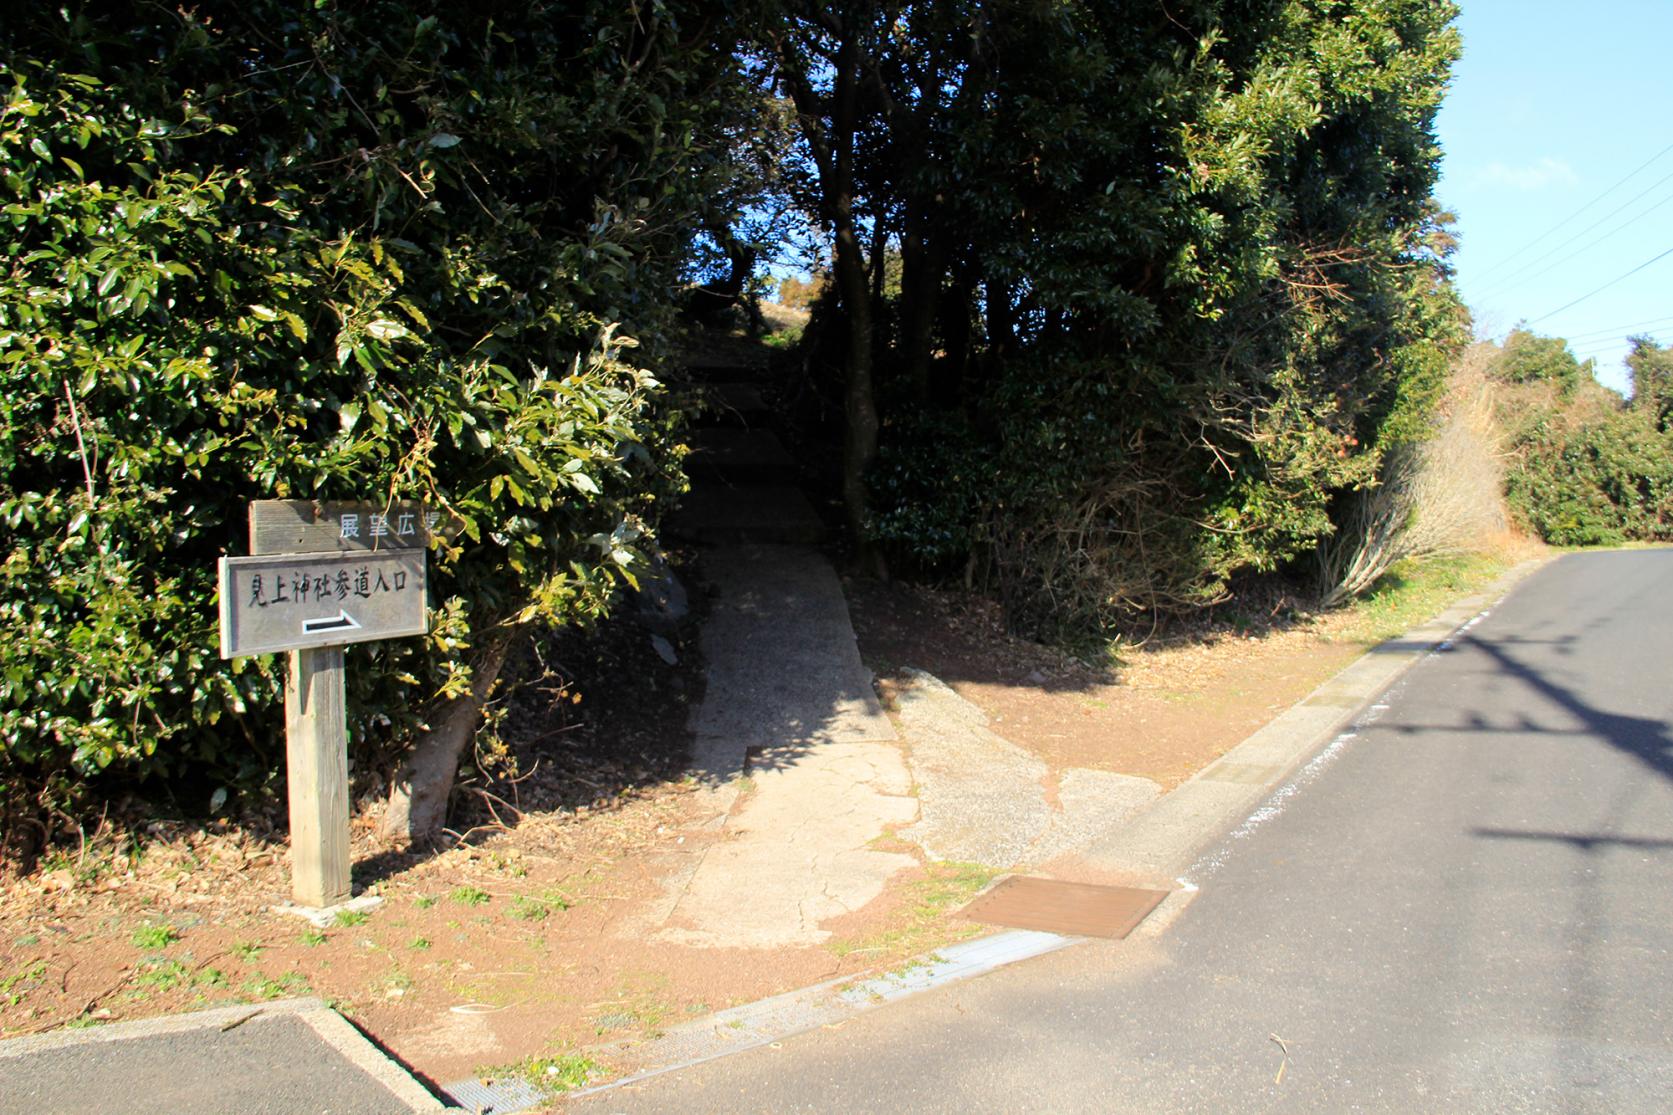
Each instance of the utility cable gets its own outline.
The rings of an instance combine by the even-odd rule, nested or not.
[[[1486,272],[1482,279],[1487,278],[1501,270],[1517,258],[1560,230],[1639,173],[1673,150],[1673,144],[1669,144],[1586,203],[1543,233],[1539,235]]]
[[[1565,338],[1571,342],[1589,343],[1595,340],[1628,336],[1630,331],[1653,328],[1673,323],[1673,317],[1665,317],[1592,330]]]
[[[1556,260],[1541,270],[1530,272],[1526,270],[1492,285],[1481,297],[1492,297],[1513,289],[1558,267],[1619,232],[1673,200],[1673,192],[1669,195],[1577,250]],[[1526,267],[1534,267],[1598,227],[1673,178],[1672,172],[1582,230],[1528,263]]]
[[[1607,282],[1595,289],[1554,310],[1533,319],[1528,324],[1536,324],[1583,302],[1637,273],[1673,253],[1673,248],[1669,248],[1627,272]]]

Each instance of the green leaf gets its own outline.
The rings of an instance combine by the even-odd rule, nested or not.
[[[429,138],[429,146],[440,149],[446,149],[457,145],[460,141],[458,136],[445,132],[437,132]]]

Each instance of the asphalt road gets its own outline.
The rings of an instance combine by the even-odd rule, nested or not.
[[[1673,550],[1567,556],[1539,573],[1451,645],[1417,664],[1389,695],[1187,873],[1201,891],[1159,937],[1080,946],[769,1047],[572,1102],[573,1110],[717,1112],[1082,1111],[1117,1112],[1673,1112],[1673,615]]]

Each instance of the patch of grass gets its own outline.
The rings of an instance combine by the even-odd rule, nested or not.
[[[490,901],[490,896],[484,891],[479,888],[467,885],[454,888],[449,897],[456,903],[468,906],[478,906],[486,904]]]
[[[307,980],[300,972],[288,971],[275,978],[257,976],[246,980],[238,989],[243,993],[257,999],[269,1000],[306,994],[312,989]]]
[[[264,948],[258,943],[252,942],[237,942],[230,950],[233,956],[244,962],[252,962],[258,960]]]
[[[44,979],[47,967],[45,960],[35,960],[0,981],[0,1000],[9,1006],[15,1006],[22,1002],[30,992],[36,989]]]
[[[435,896],[424,895],[417,897],[414,901],[414,907],[421,910],[430,908],[436,904],[438,900]]]
[[[555,890],[548,890],[537,896],[519,896],[513,900],[511,912],[513,916],[522,920],[539,921],[548,917],[554,910],[561,911],[568,910],[572,904],[570,898]]]
[[[190,978],[190,974],[183,964],[173,959],[147,961],[142,964],[132,982],[138,987],[159,991],[168,991],[187,983]]]
[[[944,862],[928,865],[926,877],[911,884],[910,902],[890,928],[863,938],[833,940],[826,946],[839,957],[863,953],[876,954],[879,961],[926,951],[934,946],[974,935],[980,929],[973,925],[949,925],[947,915],[966,904],[999,873],[996,869],[977,863]]]
[[[792,349],[800,342],[803,335],[803,326],[790,326],[780,331],[768,333],[760,337],[760,343],[769,349],[780,351]]]
[[[325,943],[328,939],[327,934],[316,928],[309,928],[300,935],[300,939],[303,945],[310,947],[315,947]]]
[[[1511,562],[1495,555],[1467,553],[1398,562],[1362,597],[1349,606],[1347,622],[1338,638],[1347,641],[1374,644],[1396,637],[1438,614],[1459,598],[1485,588],[1510,568]]]
[[[432,942],[426,937],[420,936],[414,938],[409,944],[409,948],[415,950],[427,950],[431,948]]]
[[[339,927],[350,927],[365,924],[368,920],[368,916],[364,911],[344,909],[337,912],[333,920],[335,925]]]
[[[65,1024],[65,1029],[83,1029],[92,1028],[101,1025],[102,1021],[87,1015],[83,1015]]]
[[[173,926],[165,925],[146,925],[135,929],[130,938],[132,945],[136,948],[148,951],[161,950],[179,939],[180,934]]]
[[[228,977],[218,968],[208,968],[193,977],[194,986],[216,989],[223,989],[229,986]]]
[[[567,1053],[543,1057],[532,1057],[517,1063],[478,1070],[475,1074],[479,1079],[489,1080],[510,1076],[520,1078],[549,1096],[554,1096],[588,1084],[607,1074],[607,1070],[598,1062],[582,1054]]]

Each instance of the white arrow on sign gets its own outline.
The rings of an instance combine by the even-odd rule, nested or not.
[[[336,617],[320,617],[304,620],[302,626],[304,634],[355,630],[360,628],[361,624],[341,608]]]

